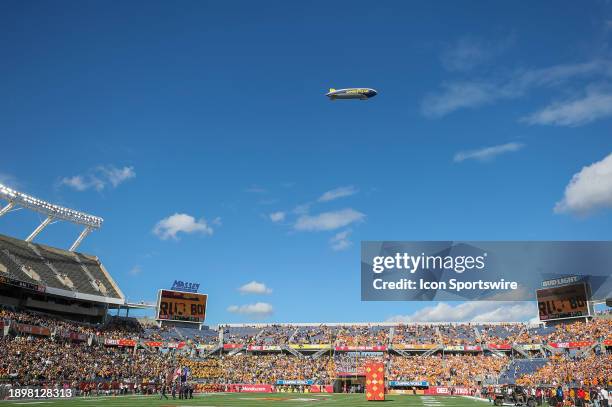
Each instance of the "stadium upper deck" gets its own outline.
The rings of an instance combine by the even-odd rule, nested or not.
[[[97,257],[50,247],[0,235],[0,276],[4,283],[34,290],[48,294],[89,301],[111,304],[124,304],[125,300],[123,294],[116,283],[104,267]]]

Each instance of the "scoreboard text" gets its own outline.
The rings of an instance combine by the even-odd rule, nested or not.
[[[539,317],[541,321],[570,318],[585,317],[590,315],[589,310],[587,286],[584,283],[576,284],[538,290],[536,294],[538,303]]]
[[[163,289],[159,291],[157,311],[157,319],[162,320],[200,323],[205,320],[207,298],[207,294],[190,293]]]

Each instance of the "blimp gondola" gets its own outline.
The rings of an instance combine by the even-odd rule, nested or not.
[[[358,88],[336,89],[330,88],[328,93],[326,95],[330,100],[343,99],[355,99],[366,100],[375,96],[379,93],[375,90],[370,88]]]

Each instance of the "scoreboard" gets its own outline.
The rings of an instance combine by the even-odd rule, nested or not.
[[[586,317],[590,316],[589,299],[588,286],[584,283],[575,284],[537,290],[536,294],[540,321],[547,321],[561,319]]]
[[[204,322],[206,313],[207,295],[203,294],[161,289],[158,294],[157,311],[157,320],[187,322],[200,323]]]

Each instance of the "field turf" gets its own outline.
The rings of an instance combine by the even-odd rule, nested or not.
[[[189,400],[171,400],[159,400],[159,396],[129,396],[76,398],[65,400],[26,400],[0,401],[0,406],[58,406],[79,407],[83,406],[92,407],[96,406],[113,407],[155,407],[176,406],[188,407],[192,406],[207,407],[235,406],[240,407],[261,407],[270,406],[285,407],[292,406],[296,407],[311,406],[333,407],[337,406],[372,407],[379,405],[390,407],[408,406],[413,407],[486,407],[493,405],[487,402],[459,396],[454,397],[446,396],[433,397],[429,396],[398,395],[388,396],[385,402],[366,402],[364,394],[353,394],[349,395],[337,394],[264,394],[242,393],[223,393],[221,394],[204,394],[195,396]]]

